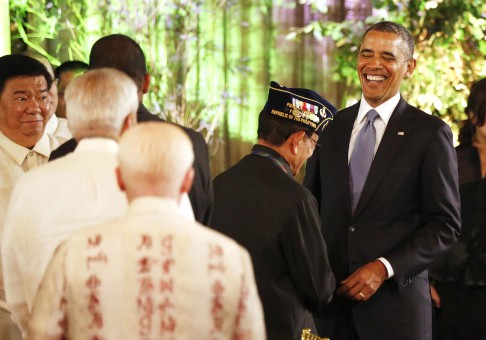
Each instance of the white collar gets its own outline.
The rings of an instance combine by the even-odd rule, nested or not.
[[[75,153],[88,151],[89,152],[107,152],[111,153],[116,154],[118,150],[118,143],[113,139],[98,137],[93,138],[83,138],[78,144],[75,150]]]
[[[57,130],[59,123],[57,117],[55,113],[54,112],[48,121],[45,127],[45,132],[49,134],[55,134],[56,129]]]
[[[20,166],[23,162],[28,154],[31,150],[23,146],[16,143],[6,136],[0,131],[0,146],[2,146],[11,158]],[[49,138],[45,132],[44,133],[41,138],[35,145],[32,150],[48,158],[52,150],[51,150]]]
[[[382,104],[375,108],[371,107],[365,99],[363,95],[362,95],[356,123],[359,124],[362,120],[369,110],[374,109],[379,113],[380,118],[384,121],[385,125],[387,125],[390,118],[397,105],[400,100],[400,94],[398,91],[394,96]]]
[[[166,197],[152,196],[142,196],[134,199],[129,203],[129,207],[128,209],[130,214],[138,214],[155,213],[153,212],[161,213],[165,215],[170,214],[174,214],[185,218],[189,220],[194,221],[194,216],[192,212],[192,208],[190,208],[190,212],[186,207],[180,207],[174,199]]]

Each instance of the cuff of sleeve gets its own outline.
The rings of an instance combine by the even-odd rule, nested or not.
[[[385,258],[381,257],[377,259],[377,260],[383,263],[387,270],[388,274],[388,279],[394,276],[394,271],[390,263]]]

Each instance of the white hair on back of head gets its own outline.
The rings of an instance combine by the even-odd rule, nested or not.
[[[66,89],[65,95],[68,124],[73,137],[78,140],[89,137],[101,137],[118,138],[121,132],[125,119],[130,113],[136,114],[139,104],[138,94],[136,85],[133,80],[122,72],[111,68],[102,68],[88,71],[71,82]]]
[[[173,124],[164,122],[148,122],[138,124],[134,127],[127,130],[122,136],[119,142],[118,160],[121,173],[126,186],[134,188],[136,187],[141,188],[144,186],[149,189],[160,185],[164,186],[179,187],[182,183],[187,171],[192,167],[194,160],[194,154],[192,144],[186,133],[179,127]]]

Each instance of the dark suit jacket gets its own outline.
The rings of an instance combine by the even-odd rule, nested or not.
[[[325,243],[321,233],[315,197],[292,177],[288,163],[276,151],[257,144],[253,149],[267,153],[278,159],[289,173],[285,172],[269,158],[251,154],[246,156],[234,166],[214,179],[214,207],[211,227],[231,237],[249,250],[252,258],[258,290],[263,305],[268,339],[291,340],[300,340],[302,328],[315,329],[310,311],[316,311],[329,301],[335,286],[334,278],[330,268]]]
[[[328,244],[330,262],[338,283],[360,267],[380,257],[387,258],[396,274],[384,284],[368,302],[352,303],[336,297],[331,305],[319,318],[322,329],[321,335],[330,336],[333,340],[338,339],[332,329],[341,312],[350,310],[354,324],[361,340],[390,339],[431,339],[431,305],[426,268],[455,242],[460,232],[460,206],[458,190],[457,162],[450,128],[439,118],[429,115],[411,106],[401,99],[390,119],[374,159],[354,216],[351,213],[348,173],[348,150],[352,128],[359,109],[359,103],[343,110],[336,115],[333,121],[322,133],[318,142],[322,145],[309,160],[304,184],[316,196],[319,207],[323,234]]]
[[[209,165],[209,160],[207,144],[201,134],[187,127],[179,126],[186,132],[190,138],[193,146],[195,157],[194,167],[195,169],[195,175],[194,182],[188,195],[189,196],[196,220],[205,225],[209,224],[212,208],[213,196]],[[71,152],[76,148],[77,144],[76,140],[72,139],[64,143],[51,153],[49,161],[63,156]],[[137,113],[137,118],[138,122],[155,121],[163,121],[161,118],[149,112],[141,103]]]

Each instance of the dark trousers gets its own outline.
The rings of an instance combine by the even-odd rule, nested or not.
[[[333,300],[330,305],[325,307],[319,312],[314,315],[314,320],[317,330],[320,337],[328,337],[332,340],[360,340],[355,328],[351,310],[354,302],[338,296],[334,296]]]
[[[486,339],[486,287],[480,286],[467,286],[457,283],[437,282],[435,286],[441,299],[441,308],[435,308],[435,340],[473,340]]]

